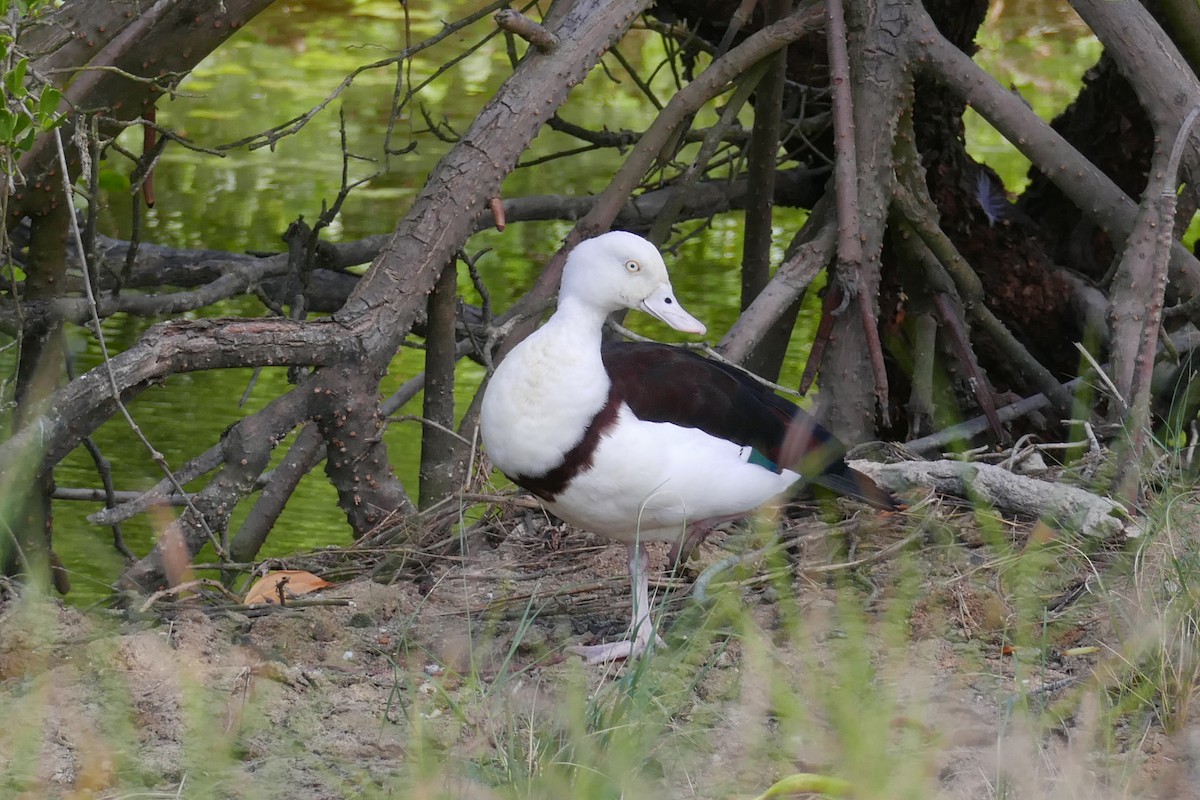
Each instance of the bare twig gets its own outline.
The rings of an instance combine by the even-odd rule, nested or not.
[[[102,491],[94,494],[100,495],[92,499],[100,499],[109,510],[118,505],[118,494],[113,479],[111,462],[104,455],[93,436],[85,436],[82,442],[92,459],[102,484]],[[131,563],[136,557],[126,544],[120,521],[111,524],[114,548]],[[74,380],[77,376],[70,353],[65,351],[64,356],[65,372],[68,380]],[[59,497],[59,488],[55,486],[54,496]]]
[[[717,348],[734,363],[742,363],[772,327],[803,294],[813,279],[831,260],[836,240],[835,221],[826,195],[822,195],[790,246],[788,253],[770,281],[758,294],[721,340]],[[819,364],[819,358],[810,363]]]
[[[1076,343],[1076,348],[1083,360],[1087,362],[1092,372],[1107,391],[1110,399],[1117,408],[1121,409],[1123,413],[1128,413],[1130,406],[1129,400],[1119,390],[1109,375],[1109,371],[1096,361],[1095,356],[1081,343]]]
[[[504,207],[501,198],[497,196],[490,200],[489,205],[492,212],[494,222],[494,226],[498,232],[503,232],[507,224],[504,212]]]
[[[964,327],[957,310],[946,293],[938,291],[934,293],[934,302],[939,315],[950,333],[950,338],[969,377],[970,387],[984,415],[988,420],[998,441],[1006,438],[1002,425],[996,415],[993,390],[976,357],[971,345],[968,331]]]
[[[660,111],[665,107],[656,96],[648,82],[642,79],[635,68],[618,48],[614,48],[610,51],[612,56],[616,59],[630,76],[634,83],[656,109]]]
[[[186,497],[177,493],[175,481],[165,478],[147,492],[117,493],[122,503],[112,508],[103,509],[88,516],[88,521],[96,525],[110,525],[130,518],[152,506],[165,504],[176,505],[186,505]],[[185,484],[217,468],[221,464],[222,458],[220,446],[215,445],[191,460],[173,472],[178,482]]]
[[[505,8],[495,13],[492,18],[501,29],[519,36],[527,41],[543,53],[552,53],[558,46],[559,42],[558,37],[551,33],[538,23],[521,13],[510,8]]]
[[[750,18],[757,4],[757,0],[741,0],[731,17],[721,41],[718,45],[716,52],[718,56],[727,52],[733,41]]]
[[[719,122],[710,129],[696,155],[675,183],[679,191],[673,193],[664,205],[648,235],[649,240],[660,246],[666,241],[677,216],[684,203],[688,190],[702,175],[721,142],[724,131],[735,123],[743,105],[747,102],[758,83],[766,72],[770,62],[763,61],[753,67],[744,75],[739,78],[737,87],[723,109]]]
[[[934,451],[944,447],[949,443],[968,440],[988,429],[989,423],[986,417],[981,415],[965,422],[954,425],[932,434],[905,443],[906,448],[916,453],[924,453]],[[1039,393],[997,409],[997,417],[1004,423],[1053,406],[1054,402],[1043,393]],[[1067,393],[1084,384],[1084,378],[1076,378],[1060,386]]]

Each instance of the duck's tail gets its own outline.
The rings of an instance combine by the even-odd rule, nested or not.
[[[900,509],[901,505],[895,496],[883,489],[869,476],[841,462],[835,462],[823,473],[815,477],[812,482],[839,494],[859,500],[880,510],[891,511]]]
[[[800,409],[794,409],[788,428],[779,449],[781,462],[803,476],[803,481],[821,486],[839,494],[855,498],[881,510],[896,510],[902,507],[895,497],[883,489],[869,476],[848,466],[845,461],[846,449],[836,436],[822,426],[810,415]]]

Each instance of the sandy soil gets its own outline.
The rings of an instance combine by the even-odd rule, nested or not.
[[[1096,691],[1114,695],[1123,678],[1106,679],[1106,660],[1139,617],[1114,620],[1110,595],[1101,595],[1095,578],[1124,556],[1108,548],[1082,555],[1073,543],[1047,548],[1051,561],[1026,576],[987,537],[1023,546],[1031,526],[1012,522],[992,531],[964,510],[946,507],[921,522],[866,513],[832,528],[810,516],[789,525],[790,547],[715,579],[704,607],[689,599],[690,581],[657,580],[668,649],[650,661],[653,678],[637,678],[632,666],[587,667],[561,653],[562,644],[621,635],[629,618],[623,549],[523,514],[500,521],[506,536],[476,542],[470,556],[383,584],[361,576],[302,599],[325,605],[298,605],[253,616],[207,594],[183,602],[155,603],[142,614],[91,613],[7,592],[0,611],[0,797],[190,797],[279,798],[524,796],[506,777],[521,772],[506,760],[543,751],[524,746],[543,730],[571,730],[580,705],[629,691],[651,696],[662,730],[638,755],[640,770],[652,761],[660,797],[754,796],[791,771],[839,772],[866,796],[887,796],[866,788],[908,769],[938,797],[1200,797],[1200,732],[1184,708],[1168,733],[1153,706],[1127,707],[1118,724],[1105,726]],[[689,578],[735,551],[754,550],[743,533],[720,533],[702,546]],[[860,734],[869,756],[853,755]],[[322,557],[296,563],[319,569]]]

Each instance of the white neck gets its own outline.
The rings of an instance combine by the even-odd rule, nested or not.
[[[560,297],[556,311],[540,330],[550,329],[555,330],[569,330],[577,334],[594,333],[597,340],[601,338],[602,330],[609,312],[589,303],[570,296]]]

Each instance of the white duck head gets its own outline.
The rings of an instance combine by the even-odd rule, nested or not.
[[[682,308],[674,294],[664,262],[657,248],[644,238],[628,232],[614,231],[583,241],[572,250],[564,267],[559,296],[561,302],[580,302],[588,304],[607,314],[624,308],[641,310],[682,332],[704,335],[706,327]]]

